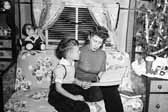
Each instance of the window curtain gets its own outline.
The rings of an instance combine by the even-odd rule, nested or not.
[[[109,5],[103,4],[90,4],[90,6],[88,8],[92,17],[93,19],[94,17],[94,19],[98,25],[103,26],[108,29],[110,37],[109,41],[110,41],[111,44],[117,47],[117,46],[116,42],[117,44],[115,37],[116,39],[115,31],[117,27],[118,18],[120,5],[118,4],[107,4]]]
[[[37,26],[40,30],[41,28],[41,32],[38,33],[40,33],[44,30],[45,30],[54,24],[55,22],[56,21],[63,10],[64,8],[64,4],[59,0],[33,0],[33,13],[36,27]]]

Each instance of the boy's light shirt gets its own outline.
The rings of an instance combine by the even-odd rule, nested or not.
[[[56,67],[54,71],[54,73],[56,77],[55,78],[55,82],[64,83],[73,83],[73,82],[75,78],[75,70],[74,63],[75,62],[71,63],[67,60],[63,58],[59,61],[59,65],[57,66]],[[66,70],[65,72],[65,68],[61,65],[64,65],[66,68]],[[66,72],[66,75],[65,73]]]

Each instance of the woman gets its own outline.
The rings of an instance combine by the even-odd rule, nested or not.
[[[77,86],[82,84],[83,83],[74,78],[75,72],[74,61],[79,59],[79,45],[77,40],[73,39],[68,38],[70,39],[63,39],[59,44],[56,50],[56,54],[58,59],[60,59],[59,64],[55,67],[54,72],[52,79],[52,82],[50,86],[50,91],[48,97],[48,101],[51,105],[55,107],[56,110],[58,110],[58,112],[90,112],[89,106],[84,102],[84,97],[77,91],[83,89],[79,86]]]
[[[99,80],[98,76],[101,76],[102,73],[105,72],[106,68],[106,55],[104,51],[101,48],[108,37],[109,37],[108,32],[104,27],[98,26],[90,33],[89,37],[89,43],[84,46],[80,49],[80,59],[76,65],[76,78],[83,81],[93,82],[97,82]],[[108,86],[106,87],[91,87],[85,90],[84,94],[85,92],[84,98],[88,101],[92,102],[94,101],[98,101],[102,99],[102,93],[103,95],[103,100],[104,98],[106,112],[123,112],[123,109],[120,97],[118,90],[118,86]]]

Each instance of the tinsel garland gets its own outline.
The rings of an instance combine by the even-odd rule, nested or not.
[[[163,48],[157,51],[149,53],[152,55],[156,55],[166,50],[167,48],[168,50],[168,45]]]
[[[141,45],[144,49],[146,53],[146,54],[159,55],[157,56],[167,57],[168,55],[168,53],[166,52],[168,49],[168,11],[168,4],[167,0],[156,0],[152,2],[151,1],[151,5],[153,2],[153,9],[149,9],[146,5],[142,5],[136,13],[136,30],[135,39],[136,45]]]

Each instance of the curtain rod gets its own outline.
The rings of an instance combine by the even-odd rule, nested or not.
[[[78,7],[89,7],[87,6],[99,7],[104,6],[100,4],[94,5],[90,5],[90,3],[85,3],[81,4],[83,3],[78,3],[74,4],[76,3],[66,2],[61,2],[66,6],[71,6],[75,7],[73,6]],[[33,4],[30,2],[22,2],[18,1],[20,2],[13,2],[16,4]],[[42,3],[40,2],[33,2],[37,4]],[[48,4],[52,4],[54,3],[48,2],[46,3]],[[115,3],[110,3],[113,4],[120,4],[117,2]],[[108,4],[107,3],[106,7],[111,7],[109,6],[108,5]],[[57,5],[56,3],[55,5]]]
[[[31,2],[15,2],[15,4],[31,4]],[[120,7],[120,9],[127,10],[136,10],[134,9],[126,8],[122,7]],[[72,7],[72,6],[76,6],[74,5],[66,5]],[[79,6],[79,5],[78,4],[78,6]],[[85,5],[85,7],[86,7],[86,6]]]
[[[136,8],[125,8],[125,7],[119,7],[121,10],[128,10],[128,11],[140,11],[140,12],[146,12],[139,9],[136,9]],[[68,6],[68,7],[74,7],[77,6],[81,8],[85,8],[88,7],[86,5],[73,5],[72,4],[70,5],[70,4],[65,4],[65,6]],[[16,4],[31,4],[31,2],[15,2]],[[40,2],[36,2],[36,3],[40,3]],[[91,5],[89,5],[90,7]],[[94,5],[93,5],[94,6]],[[147,11],[146,11],[147,12]]]

